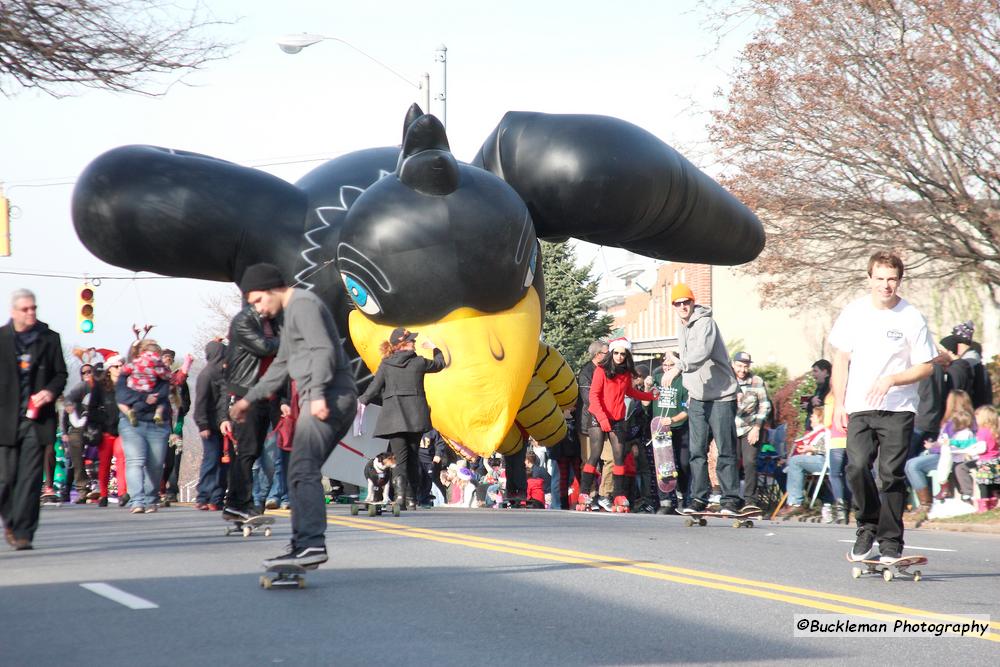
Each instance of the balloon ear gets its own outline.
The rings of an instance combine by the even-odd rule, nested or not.
[[[411,125],[421,116],[425,114],[424,113],[418,104],[414,103],[409,108],[404,119],[403,134],[403,140],[405,141],[406,134]]]
[[[445,195],[457,190],[459,177],[458,164],[451,152],[444,127],[434,115],[425,114],[414,120],[409,126],[405,134],[397,172],[400,181],[418,192],[431,195]]]

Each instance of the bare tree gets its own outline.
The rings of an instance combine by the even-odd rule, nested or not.
[[[36,88],[58,97],[66,94],[75,86],[162,95],[166,88],[151,90],[153,79],[162,74],[184,75],[212,61],[226,57],[230,45],[202,36],[208,28],[228,23],[211,18],[200,3],[182,9],[177,3],[138,0],[0,0],[0,93],[9,96],[18,89]]]
[[[765,299],[806,306],[827,302],[833,293],[855,286],[866,257],[876,248],[894,248],[903,254],[911,277],[937,278],[964,274],[989,287],[995,304],[1000,301],[1000,33],[1000,0],[745,0],[721,22],[753,19],[757,30],[745,48],[727,97],[728,107],[714,115],[711,137],[725,152],[730,169],[724,183],[763,218],[769,235],[762,257],[746,268],[763,279]]]
[[[203,297],[203,303],[210,316],[205,320],[200,322],[192,338],[195,354],[199,357],[203,352],[206,344],[213,340],[220,340],[227,337],[231,320],[242,307],[242,296],[237,287],[232,284],[232,290],[225,293]]]

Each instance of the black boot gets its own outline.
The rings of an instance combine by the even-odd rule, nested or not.
[[[408,509],[406,500],[408,483],[405,475],[399,474],[394,479],[394,487],[395,497],[394,502],[399,506],[400,510]]]

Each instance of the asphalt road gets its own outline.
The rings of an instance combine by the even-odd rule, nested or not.
[[[907,531],[907,554],[928,555],[921,582],[852,576],[844,555],[855,535],[851,528],[810,524],[759,522],[754,529],[733,529],[724,521],[687,529],[678,517],[560,512],[437,509],[376,518],[349,517],[346,506],[329,507],[329,563],[308,575],[305,590],[263,590],[258,586],[261,559],[281,552],[291,532],[286,513],[278,512],[273,537],[224,536],[220,515],[177,506],[149,515],[131,515],[120,509],[69,505],[44,509],[33,552],[0,551],[0,665],[6,667],[62,665],[373,665],[567,664],[576,665],[725,664],[998,664],[1000,652],[1000,535]],[[794,637],[795,617],[806,614],[849,614],[858,622],[878,622],[883,615],[930,621],[953,620],[956,614],[989,614],[995,619],[985,637]],[[139,598],[114,601],[82,585],[97,583]]]

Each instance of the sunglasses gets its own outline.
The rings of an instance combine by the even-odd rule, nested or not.
[[[689,299],[685,299],[673,303],[672,305],[676,308],[677,307],[682,307],[690,305],[694,302],[693,301]]]
[[[82,370],[81,373],[81,375],[89,375],[93,374],[93,371],[91,370]]]
[[[623,351],[615,351],[611,353],[615,356],[625,356],[626,353]]]

